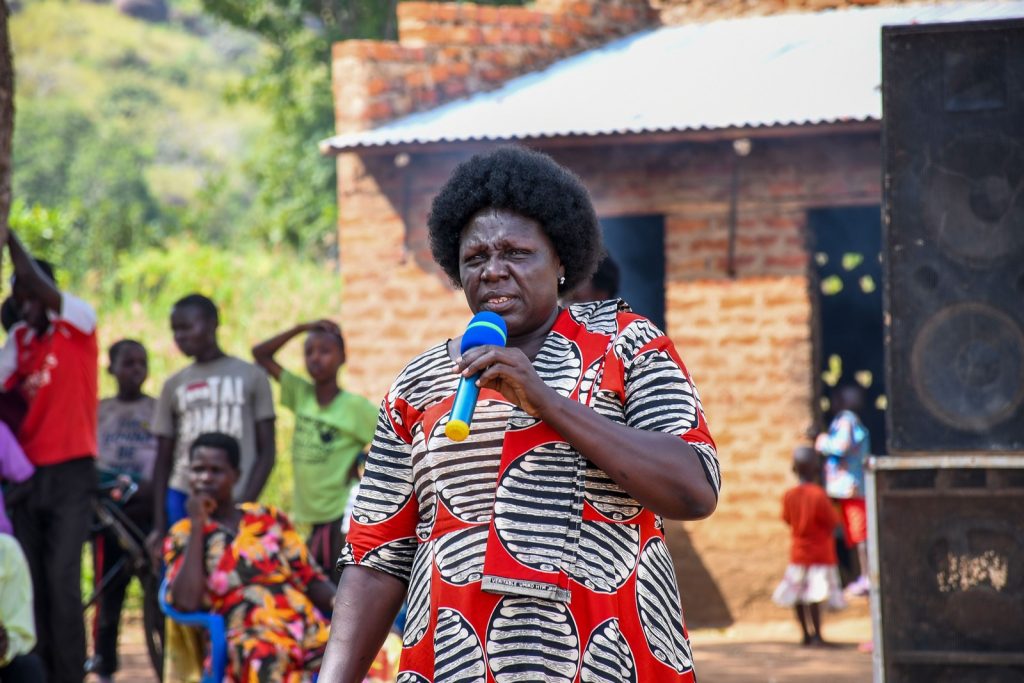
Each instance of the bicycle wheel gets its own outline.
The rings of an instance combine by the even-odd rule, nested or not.
[[[151,663],[159,681],[163,680],[164,630],[165,617],[159,606],[159,580],[149,572],[139,578],[143,586],[143,626],[147,649]]]

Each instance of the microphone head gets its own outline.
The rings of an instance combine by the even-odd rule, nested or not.
[[[481,311],[471,319],[461,340],[460,351],[464,352],[477,346],[488,345],[505,346],[507,338],[507,328],[503,319],[498,315],[489,311]]]

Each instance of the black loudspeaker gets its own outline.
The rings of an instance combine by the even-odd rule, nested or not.
[[[883,133],[889,446],[891,452],[1024,452],[1024,19],[883,28]]]
[[[1024,540],[1024,468],[941,466],[916,469],[876,469],[877,545],[880,561],[880,597],[881,651],[886,683],[1019,683],[1024,680]],[[900,459],[924,464],[936,458],[909,457]],[[886,466],[901,458],[880,458]]]

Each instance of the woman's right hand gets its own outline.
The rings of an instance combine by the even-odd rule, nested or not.
[[[189,496],[186,505],[186,510],[193,525],[198,525],[200,529],[208,523],[209,516],[216,508],[217,504],[215,500],[207,494],[203,493],[197,493]]]

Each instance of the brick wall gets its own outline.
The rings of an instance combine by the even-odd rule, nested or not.
[[[398,41],[350,40],[333,46],[333,83],[336,106],[336,128],[339,133],[363,130],[396,117],[426,109],[469,94],[496,88],[512,77],[537,70],[571,54],[636,31],[655,22],[657,16],[646,0],[542,0],[526,7],[481,6],[470,3],[403,2],[398,5]]]
[[[602,216],[662,213],[666,218],[666,313],[668,329],[698,383],[722,459],[725,484],[718,512],[705,522],[670,525],[686,608],[693,623],[719,623],[730,616],[782,615],[767,600],[786,563],[787,535],[778,517],[781,492],[791,484],[789,455],[813,423],[812,313],[805,225],[808,208],[879,204],[879,136],[858,134],[755,140],[752,153],[740,162],[735,279],[725,274],[730,190],[734,159],[730,143],[689,143],[563,148],[545,150],[582,176]],[[339,158],[340,243],[344,289],[343,317],[350,361],[346,381],[351,388],[378,400],[404,363],[433,343],[459,333],[470,315],[460,292],[452,289],[430,260],[424,234],[430,199],[454,166],[474,149],[454,146],[451,151],[411,154],[408,165],[399,167],[391,155],[342,154]]]

